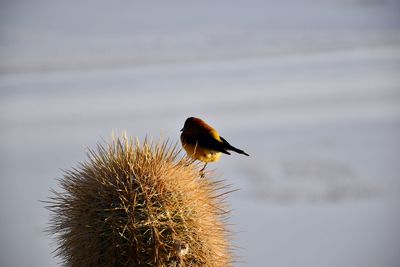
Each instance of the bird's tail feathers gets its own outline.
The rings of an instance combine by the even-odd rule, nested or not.
[[[236,148],[232,146],[230,146],[229,149],[238,153],[241,154],[248,156],[250,155],[248,154],[242,150]]]
[[[222,141],[226,148],[226,149],[234,151],[240,154],[242,154],[248,156],[250,155],[248,154],[242,150],[239,149],[234,147],[227,142],[221,135],[220,138]]]

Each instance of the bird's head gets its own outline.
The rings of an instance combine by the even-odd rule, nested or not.
[[[188,117],[190,118],[187,118],[184,124],[184,127],[179,131],[184,131],[186,129],[190,128],[190,126],[191,126],[193,122],[196,118],[192,117]]]

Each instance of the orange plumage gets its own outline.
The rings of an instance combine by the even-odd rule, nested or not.
[[[182,145],[188,155],[194,159],[196,159],[206,163],[218,161],[222,153],[230,155],[228,151],[232,151],[249,156],[249,155],[242,150],[236,148],[231,145],[222,137],[218,133],[215,129],[202,120],[194,117],[189,117],[185,122],[184,126],[182,130],[181,139]]]

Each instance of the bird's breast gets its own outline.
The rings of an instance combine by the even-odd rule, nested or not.
[[[184,145],[183,143],[183,147],[189,156],[195,159],[199,160],[203,162],[214,162],[219,160],[221,156],[221,152],[216,151],[197,146],[197,145],[185,143]]]

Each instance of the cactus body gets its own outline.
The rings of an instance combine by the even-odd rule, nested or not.
[[[179,155],[178,149],[163,142],[155,144],[147,141],[141,144],[125,137],[115,139],[107,146],[98,146],[97,150],[89,150],[88,160],[71,171],[67,171],[60,181],[62,192],[54,192],[48,206],[52,213],[49,230],[55,236],[58,245],[56,252],[66,266],[230,266],[232,259],[229,241],[229,234],[225,226],[227,215],[225,203],[226,187],[222,181],[214,181],[206,177],[200,178],[199,167]]]

